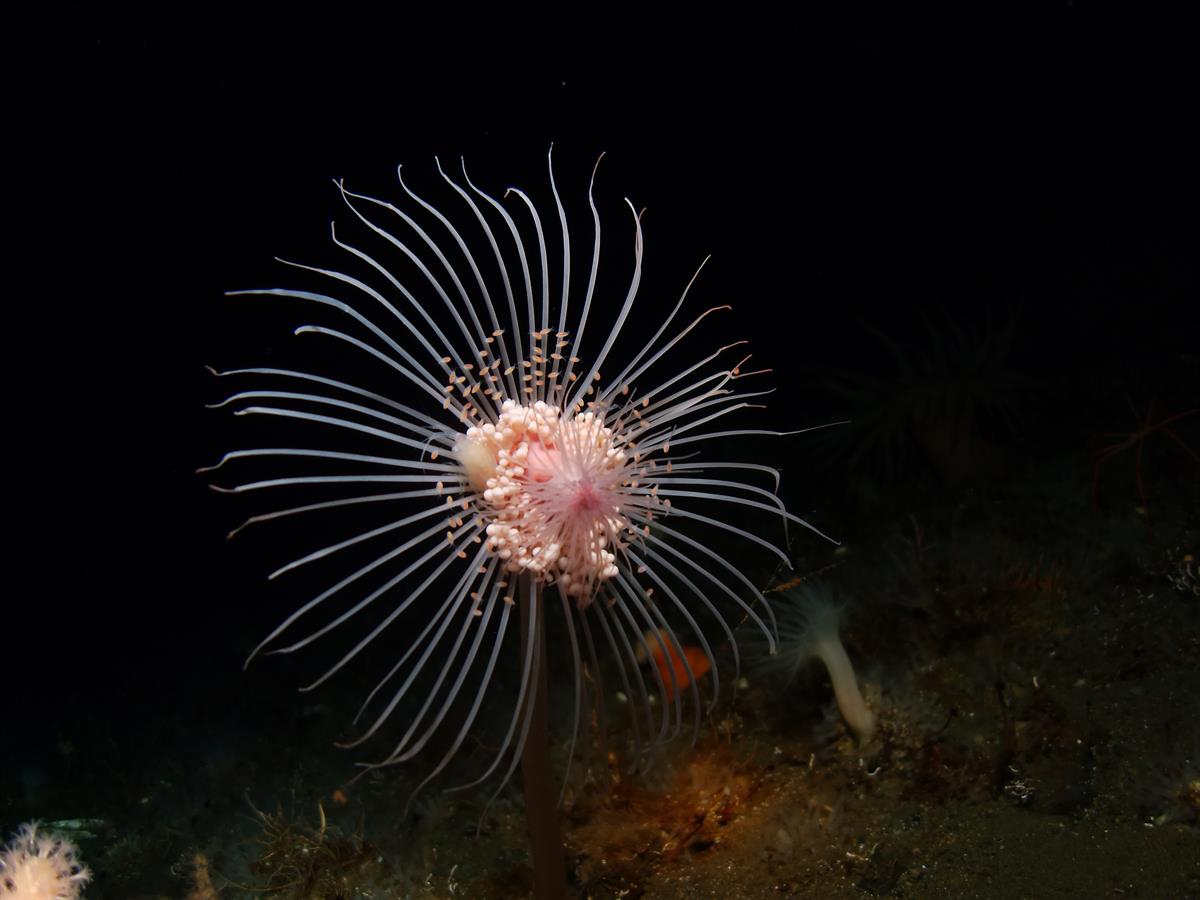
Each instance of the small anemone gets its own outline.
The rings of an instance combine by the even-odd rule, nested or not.
[[[77,847],[65,838],[40,829],[37,823],[23,824],[9,844],[0,847],[0,897],[15,900],[77,900],[91,877],[90,870],[79,861]]]
[[[819,658],[828,671],[840,713],[861,741],[870,738],[875,731],[875,717],[864,701],[851,662],[840,637],[839,628],[844,609],[835,602],[831,586],[825,583],[811,583],[778,594],[779,600],[773,604],[779,633],[778,650],[773,654],[760,656],[758,661],[760,670],[785,674],[789,683],[812,658]]]
[[[1173,824],[1200,824],[1200,729],[1195,729],[1189,739],[1182,740],[1152,772],[1144,788],[1143,813],[1152,825],[1161,826]]]

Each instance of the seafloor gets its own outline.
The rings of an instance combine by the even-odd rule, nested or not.
[[[619,726],[604,753],[585,722],[582,754],[566,790],[563,815],[571,889],[577,897],[894,897],[935,898],[1200,897],[1200,469],[1152,434],[1139,460],[1132,448],[1112,455],[1097,474],[1095,441],[1032,453],[984,479],[927,480],[881,504],[865,490],[821,521],[844,541],[836,548],[810,535],[792,535],[794,576],[764,570],[756,576],[769,587],[793,577],[827,580],[850,606],[843,635],[879,724],[875,736],[860,744],[837,716],[825,671],[815,662],[790,683],[746,665],[733,696],[704,722],[697,741],[679,738],[637,774],[622,770]],[[144,723],[136,738],[86,724],[60,738],[61,760],[5,786],[4,811],[9,819],[93,817],[70,823],[96,876],[91,896],[137,898],[525,897],[532,884],[520,790],[511,783],[487,806],[489,787],[448,794],[434,786],[403,812],[416,771],[383,770],[352,782],[354,753],[328,747],[344,711],[321,696],[296,697],[256,670],[205,685],[204,697],[184,696],[176,715]],[[454,785],[495,747],[470,745],[445,778]],[[565,682],[552,689],[552,706],[569,709],[571,688]],[[553,749],[562,764],[569,716],[562,714]],[[1134,476],[1139,465],[1147,495],[1143,505]]]

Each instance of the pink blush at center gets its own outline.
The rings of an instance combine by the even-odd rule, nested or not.
[[[568,512],[572,515],[589,515],[597,513],[601,507],[601,498],[599,493],[591,483],[586,481],[580,481],[573,485],[571,498],[567,505]]]
[[[562,451],[539,440],[531,440],[524,463],[526,481],[542,485],[554,481],[553,490],[559,494],[555,504],[570,517],[594,517],[603,507],[601,492],[587,475],[580,477],[566,471]]]
[[[561,454],[555,447],[549,447],[536,439],[529,442],[526,458],[524,464],[526,478],[530,481],[541,483],[549,482],[561,467]]]

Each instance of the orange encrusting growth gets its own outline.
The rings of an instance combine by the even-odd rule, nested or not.
[[[707,655],[701,648],[692,646],[682,646],[683,657],[680,656],[676,647],[666,634],[660,634],[661,642],[650,633],[647,637],[650,654],[663,682],[668,700],[674,700],[677,692],[687,687],[692,680],[688,673],[688,667],[697,682],[710,670],[711,664]]]

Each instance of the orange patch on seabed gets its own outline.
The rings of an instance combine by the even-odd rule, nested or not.
[[[712,668],[709,659],[701,647],[683,646],[681,657],[675,644],[663,633],[661,643],[650,633],[647,637],[646,642],[650,649],[650,654],[662,679],[667,695],[667,700],[673,700],[677,691],[686,688],[692,680],[688,673],[689,666],[692,674],[697,681]]]

